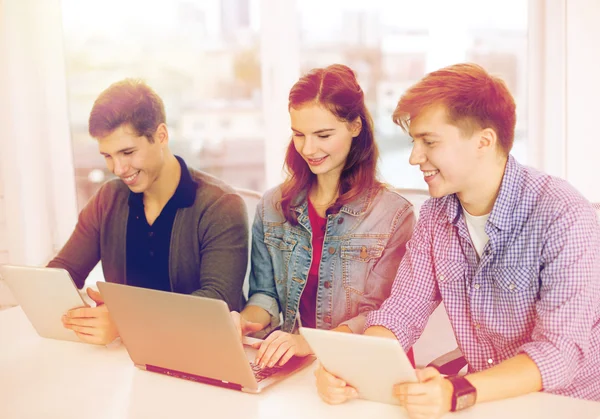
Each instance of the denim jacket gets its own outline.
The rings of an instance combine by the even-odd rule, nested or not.
[[[387,188],[366,190],[355,201],[343,206],[338,213],[328,215],[319,271],[316,311],[316,327],[320,329],[331,329],[345,324],[355,333],[362,332],[368,312],[377,309],[389,294],[399,263],[405,252],[405,244],[411,237],[415,222],[412,205],[399,194]],[[298,225],[294,226],[287,222],[278,206],[281,196],[281,188],[277,187],[266,192],[258,204],[252,230],[251,269],[249,283],[249,305],[259,306],[267,311],[272,318],[269,330],[280,325],[280,312],[283,316],[282,331],[290,333],[297,330],[299,314],[299,301],[307,280],[312,258],[311,240],[312,234],[306,197],[302,196],[297,201],[298,205],[292,208],[298,213]]]

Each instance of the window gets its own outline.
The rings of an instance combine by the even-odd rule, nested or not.
[[[517,102],[517,126],[513,153],[519,161],[526,164],[527,114],[527,21],[528,3],[520,0],[482,2],[475,0],[433,0],[418,2],[407,0],[388,1],[384,0],[371,0],[367,2],[358,0],[303,0],[297,2],[297,12],[300,23],[300,63],[303,71],[335,62],[346,64],[356,71],[367,100],[367,105],[373,116],[382,158],[380,169],[383,179],[396,187],[425,188],[420,171],[408,164],[410,149],[409,138],[390,120],[393,110],[402,93],[426,73],[457,62],[469,61],[477,63],[506,81]]]
[[[383,180],[397,187],[425,188],[419,169],[409,166],[410,140],[390,119],[400,95],[427,72],[458,62],[473,61],[505,79],[517,102],[517,128],[513,153],[520,162],[527,163],[527,42],[528,2],[517,0],[482,2],[475,0],[431,0],[420,2],[405,0],[327,0],[276,1],[272,0],[158,0],[153,2],[108,0],[100,3],[89,0],[62,0],[70,116],[79,207],[81,208],[102,182],[111,177],[98,153],[96,144],[87,133],[87,121],[93,101],[102,90],[123,77],[141,77],[160,94],[165,102],[172,150],[186,159],[189,165],[214,174],[232,185],[262,191],[281,181],[282,151],[289,135],[287,112],[275,115],[279,108],[284,108],[290,84],[281,80],[295,80],[298,74],[337,62],[347,64],[356,71],[374,120],[381,156],[380,170]],[[265,49],[265,34],[279,34],[278,43],[285,43],[285,50],[269,45]],[[297,41],[290,42],[290,33],[298,34]]]
[[[111,177],[98,151],[96,142],[87,134],[87,123],[94,99],[112,83],[127,77],[143,78],[165,101],[172,152],[183,157],[190,166],[212,173],[234,186],[265,190],[264,159],[264,126],[255,122],[262,119],[258,0],[183,0],[131,1],[109,0],[101,2],[90,0],[62,0],[63,24],[67,70],[68,96],[78,199],[80,210],[103,182]]]

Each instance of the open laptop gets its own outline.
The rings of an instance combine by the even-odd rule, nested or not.
[[[242,344],[226,303],[220,300],[160,291],[111,283],[97,282],[98,287],[134,364],[141,369],[195,381],[258,394],[267,387],[277,382],[311,363],[315,357],[294,357],[283,366],[261,369],[253,363],[257,349]]]
[[[334,331],[305,328],[300,327],[300,332],[326,370],[341,378],[357,390],[359,397],[368,400],[392,404],[400,404],[398,399],[393,395],[393,388],[395,384],[406,382],[417,382],[416,373],[403,349],[397,340],[383,337],[368,336]]]
[[[39,335],[46,338],[81,342],[74,331],[65,328],[62,323],[61,318],[68,310],[86,305],[67,271],[63,269],[7,265],[1,265],[0,270],[0,275],[7,284],[16,300]]]

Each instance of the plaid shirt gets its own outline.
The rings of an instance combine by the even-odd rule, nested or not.
[[[590,204],[566,182],[520,165],[509,156],[498,197],[485,227],[489,240],[479,261],[465,223],[460,203],[455,195],[429,200],[424,204],[412,239],[407,243],[407,251],[400,265],[390,296],[379,309],[368,316],[366,327],[380,325],[393,332],[405,349],[409,349],[422,333],[430,314],[443,301],[459,345],[471,372],[484,370],[520,353],[526,353],[537,365],[541,373],[544,391],[586,399],[600,400],[600,225]]]

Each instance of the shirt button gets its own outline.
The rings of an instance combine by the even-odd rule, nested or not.
[[[329,281],[327,281],[324,283],[324,287],[327,289],[331,288],[331,282]]]
[[[342,224],[344,222],[344,218],[342,217],[340,217],[337,221],[338,224]]]
[[[328,249],[328,253],[332,255],[334,254],[336,250],[335,249],[334,247],[329,247]]]
[[[440,281],[444,281],[445,280],[445,276],[443,275],[439,275],[439,279]]]
[[[493,359],[489,358],[487,361],[487,363],[491,365],[491,363],[492,365],[494,361],[493,360]]]
[[[509,284],[509,287],[508,287],[511,291],[515,289],[516,287],[514,283]]]
[[[477,290],[480,289],[480,284],[474,284],[474,288]]]
[[[148,237],[153,237],[154,236],[154,232],[153,231],[149,231],[151,232],[148,232]]]
[[[154,255],[154,251],[150,250],[152,251],[149,251],[149,254],[152,258]]]

